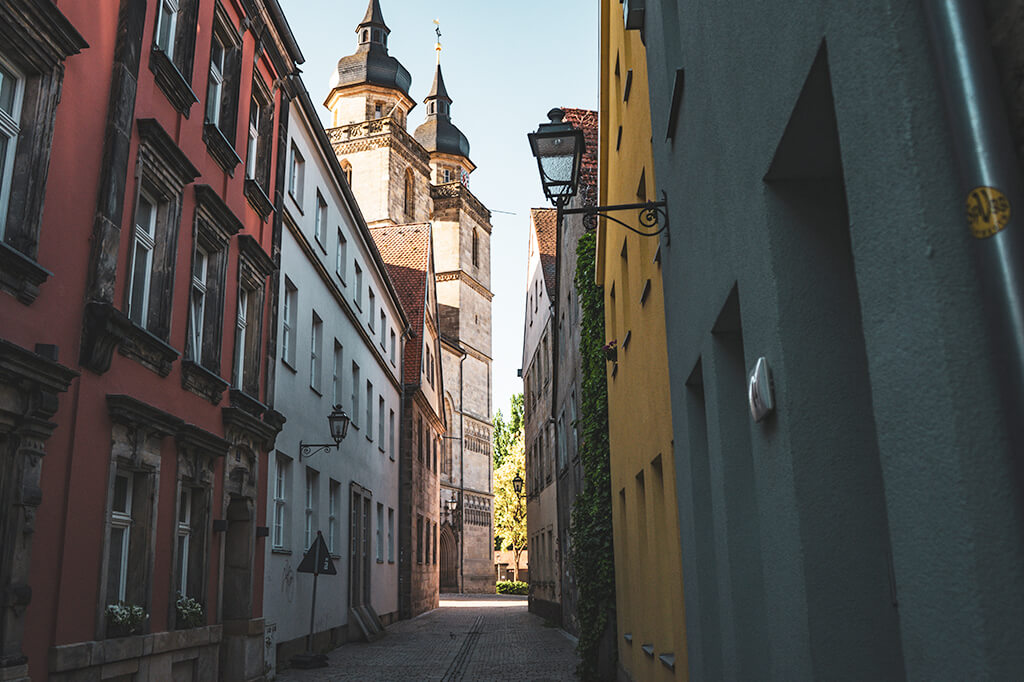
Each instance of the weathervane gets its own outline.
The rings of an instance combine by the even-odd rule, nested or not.
[[[436,50],[438,65],[440,62],[440,56],[442,48],[441,43],[441,38],[442,34],[440,28],[440,21],[436,18],[433,22],[435,25],[435,31],[437,39],[435,50]]]

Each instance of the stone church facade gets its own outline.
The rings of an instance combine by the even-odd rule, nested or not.
[[[440,331],[444,421],[448,425],[442,452],[439,509],[442,521],[438,543],[440,591],[493,592],[493,491],[492,486],[490,212],[469,190],[469,175],[476,169],[469,156],[469,142],[451,121],[451,104],[438,59],[433,85],[424,101],[427,119],[410,134],[408,128],[409,114],[417,103],[410,94],[411,75],[386,49],[390,31],[384,22],[379,0],[370,0],[366,15],[357,28],[357,52],[340,59],[325,104],[332,114],[328,135],[369,227],[431,222]]]

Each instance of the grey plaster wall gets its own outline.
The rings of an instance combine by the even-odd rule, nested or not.
[[[1024,672],[1024,551],[1020,508],[985,329],[983,303],[919,2],[904,0],[873,2],[696,3],[656,0],[648,4],[646,23],[657,189],[668,193],[672,233],[663,257],[690,670],[693,679],[1015,679]],[[746,406],[745,377],[762,355],[772,366],[778,413],[755,425]],[[677,68],[686,70],[674,139],[666,139]]]

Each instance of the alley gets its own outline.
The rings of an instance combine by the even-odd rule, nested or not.
[[[330,653],[330,667],[317,670],[287,670],[277,676],[280,682],[324,682],[338,680],[418,682],[436,680],[551,682],[575,679],[576,658],[573,641],[558,628],[547,626],[541,618],[528,612],[526,598],[501,595],[443,595],[439,608],[411,620],[398,622],[389,627],[387,636],[373,643],[349,643]]]

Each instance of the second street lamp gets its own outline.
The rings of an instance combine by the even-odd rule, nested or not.
[[[350,418],[340,405],[335,405],[332,411],[327,417],[331,436],[334,441],[334,444],[307,443],[300,441],[299,448],[299,459],[308,458],[320,453],[329,451],[333,448],[340,448],[340,443],[346,436],[350,422]]]
[[[524,484],[523,478],[517,473],[512,482],[514,491],[517,496],[522,497],[522,492]]]

